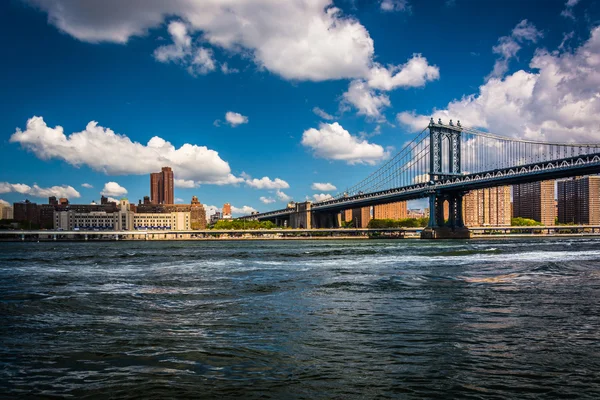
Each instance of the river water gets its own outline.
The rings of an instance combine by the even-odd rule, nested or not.
[[[383,240],[359,241],[118,242],[88,243],[0,243],[0,396],[11,398],[53,397],[94,398],[304,398],[308,399],[387,398],[515,398],[600,398],[600,239],[581,238],[454,241]]]

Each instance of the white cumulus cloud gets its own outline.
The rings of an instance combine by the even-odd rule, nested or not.
[[[194,180],[176,179],[174,179],[174,186],[180,188],[193,188],[197,186]]]
[[[187,143],[177,148],[167,141],[157,136],[150,139],[146,145],[133,141],[128,137],[98,125],[95,121],[88,123],[85,130],[73,133],[67,136],[61,126],[49,127],[41,116],[28,119],[25,130],[17,129],[10,139],[11,143],[19,143],[24,148],[32,152],[40,159],[59,159],[77,167],[86,165],[95,170],[111,175],[146,174],[158,171],[167,164],[172,167],[178,179],[193,180],[198,183],[207,183],[220,185],[241,183],[244,179],[233,176],[228,163],[220,158],[217,152],[206,147]]]
[[[260,199],[261,202],[265,204],[270,204],[276,202],[276,200],[272,198],[263,196],[261,196]]]
[[[389,91],[399,87],[405,88],[410,87],[422,87],[429,81],[437,80],[440,76],[439,68],[436,66],[429,65],[427,59],[420,54],[414,54],[412,58],[406,63],[398,66],[392,66],[387,68],[377,64],[371,69],[367,83],[371,88]]]
[[[232,214],[241,215],[247,215],[257,211],[257,210],[252,207],[245,205],[243,207],[239,208],[232,205],[231,208],[231,210]]]
[[[248,117],[236,112],[228,111],[225,116],[225,120],[233,127],[237,126],[241,124],[245,124],[248,123]]]
[[[84,183],[80,185],[83,187],[89,189],[93,188],[93,185],[92,185],[88,183]]]
[[[493,47],[493,53],[500,55],[500,58],[496,60],[493,70],[486,79],[497,78],[503,77],[509,69],[509,63],[512,58],[515,58],[518,52],[521,48],[521,43],[528,42],[536,43],[539,38],[543,37],[542,32],[538,31],[534,25],[526,20],[523,20],[518,23],[512,31],[510,36],[504,36],[499,39],[497,45]]]
[[[42,198],[54,196],[60,198],[77,198],[81,197],[79,192],[71,186],[66,185],[43,188],[34,183],[33,187],[26,184],[18,183],[15,184],[6,182],[0,182],[0,193],[7,193],[14,192]]]
[[[350,83],[348,90],[343,95],[343,100],[346,104],[350,104],[356,108],[359,115],[363,115],[377,119],[381,118],[381,112],[384,108],[389,107],[391,103],[388,96],[384,94],[377,94],[375,90],[369,87],[365,81],[359,80],[355,80]]]
[[[116,197],[123,196],[128,192],[126,188],[123,187],[116,182],[111,181],[106,183],[105,184],[103,189],[100,193],[101,195],[108,196],[112,196]]]
[[[277,190],[275,194],[278,199],[283,202],[289,202],[293,198],[282,191],[281,190]]]
[[[337,190],[336,186],[330,183],[313,183],[311,187],[311,189],[321,191],[332,191]]]
[[[304,131],[301,143],[306,147],[310,148],[316,157],[334,160],[340,160],[345,161],[349,164],[364,163],[372,165],[379,161],[389,157],[390,153],[381,146],[367,141],[352,135],[339,124],[336,122],[332,124],[326,123],[321,123],[318,129],[312,128]]]
[[[374,44],[367,30],[356,19],[344,15],[340,9],[333,6],[333,0],[289,1],[257,0],[253,1],[239,0],[180,0],[176,1],[108,0],[100,2],[61,0],[29,0],[48,13],[50,23],[80,40],[94,43],[101,42],[126,43],[131,37],[145,35],[150,29],[159,27],[166,19],[175,17],[185,22],[184,28],[169,29],[175,47],[159,51],[160,57],[167,57],[163,53],[179,55],[188,48],[187,36],[192,38],[191,48],[196,36],[208,45],[221,48],[233,53],[248,54],[255,63],[287,79],[320,81],[329,79],[352,78],[363,76],[367,71],[374,54]]]
[[[319,194],[313,194],[313,199],[314,197],[315,202],[319,202],[329,200],[333,198],[330,194],[326,194],[323,193]]]
[[[529,65],[531,71],[520,70],[501,79],[495,78],[491,79],[479,88],[479,92],[451,102],[443,109],[433,109],[432,116],[436,119],[460,119],[463,125],[485,128],[490,131],[508,136],[515,136],[538,140],[569,142],[600,142],[600,90],[600,27],[596,27],[591,32],[590,38],[578,48],[571,51],[557,51],[537,50]],[[428,122],[430,116],[418,115],[413,112],[403,112],[397,115],[398,121],[416,130],[424,129]]]
[[[284,189],[290,187],[288,183],[280,178],[276,178],[272,181],[269,177],[265,177],[258,179],[257,178],[251,179],[250,178],[246,179],[246,185],[258,189]]]

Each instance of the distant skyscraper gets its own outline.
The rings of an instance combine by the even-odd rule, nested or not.
[[[156,204],[174,204],[174,181],[173,172],[170,167],[163,167],[161,172],[150,174],[150,187],[151,203]]]
[[[552,180],[538,182],[526,183],[513,186],[513,217],[519,217],[531,219],[539,222],[543,225],[555,225],[555,181]]]
[[[504,186],[470,191],[463,198],[463,216],[464,222],[467,227],[487,226],[505,226],[511,224],[511,207],[510,186]]]
[[[564,223],[585,224],[596,225],[600,224],[600,176],[589,176],[587,177],[570,179],[558,182],[558,223]]]

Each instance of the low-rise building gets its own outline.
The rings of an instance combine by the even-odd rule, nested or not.
[[[135,213],[133,216],[133,230],[191,230],[191,219],[190,212],[172,212],[170,213]]]

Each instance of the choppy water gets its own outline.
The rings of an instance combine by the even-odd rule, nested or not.
[[[529,239],[461,242],[390,241],[136,242],[86,243],[0,243],[0,396],[22,398],[63,396],[101,398],[433,398],[600,398],[600,239]]]

